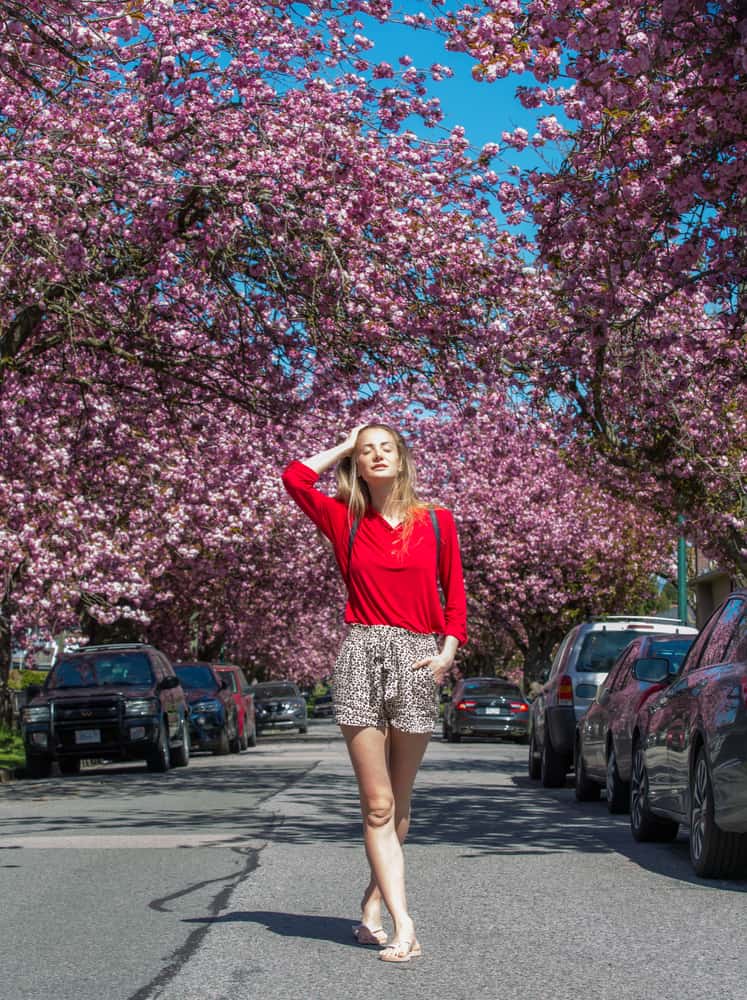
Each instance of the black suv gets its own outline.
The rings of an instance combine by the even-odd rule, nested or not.
[[[133,643],[82,647],[79,651],[64,655],[51,670],[42,688],[29,688],[30,701],[23,711],[22,720],[26,757],[26,773],[32,777],[48,777],[56,760],[63,775],[78,773],[82,759],[145,760],[151,771],[166,771],[172,766],[187,766],[190,750],[187,703],[179,680],[169,660],[151,645]]]

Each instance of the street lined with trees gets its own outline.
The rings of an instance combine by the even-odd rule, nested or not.
[[[655,600],[654,575],[671,576],[677,518],[684,515],[687,534],[735,575],[746,572],[747,414],[745,370],[747,15],[744,3],[591,3],[580,12],[563,1],[420,5],[401,16],[390,3],[324,0],[301,9],[293,3],[151,0],[23,4],[0,0],[0,232],[0,684],[7,681],[12,641],[31,629],[153,641],[171,655],[229,656],[257,674],[309,679],[327,676],[339,632],[334,562],[285,501],[277,475],[290,457],[314,451],[369,417],[407,426],[426,496],[452,506],[461,535],[472,624],[469,656],[513,664],[534,679],[559,635],[588,613],[644,608]],[[462,130],[440,131],[436,85],[451,48],[472,56],[479,79],[519,73],[524,104],[550,111],[533,137],[516,130],[475,151]],[[378,62],[366,26],[392,17],[433,35],[434,64],[430,69]],[[520,167],[525,147],[558,151],[559,167]]]

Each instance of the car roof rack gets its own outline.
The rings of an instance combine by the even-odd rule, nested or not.
[[[665,617],[648,616],[631,614],[632,615],[601,615],[590,618],[589,621],[634,621],[648,623],[658,623],[675,625],[681,627],[689,624],[678,619]]]
[[[69,652],[77,654],[93,651],[99,651],[103,650],[112,651],[137,648],[143,649],[150,648],[150,644],[141,642],[132,642],[128,643],[94,644],[81,646]]]

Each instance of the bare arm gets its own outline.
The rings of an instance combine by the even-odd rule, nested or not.
[[[359,432],[364,425],[359,425],[353,429],[344,441],[333,447],[307,458],[300,460],[302,464],[311,469],[319,475],[353,452]]]

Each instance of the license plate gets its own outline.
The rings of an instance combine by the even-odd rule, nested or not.
[[[499,716],[503,714],[503,710],[500,708],[489,707],[485,709],[485,714],[493,716]]]
[[[101,742],[101,735],[99,729],[94,729],[90,730],[79,730],[75,732],[75,744],[84,744],[97,743]]]

